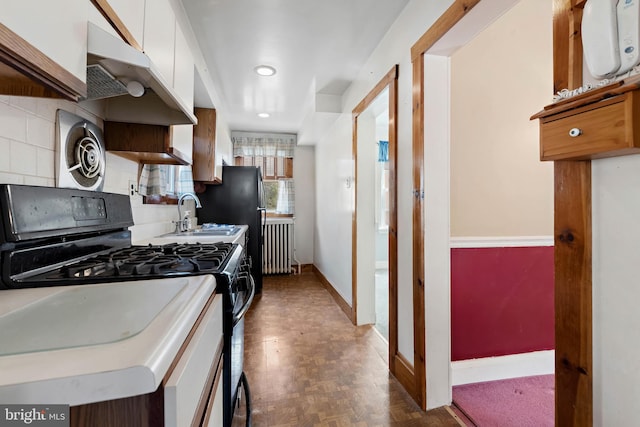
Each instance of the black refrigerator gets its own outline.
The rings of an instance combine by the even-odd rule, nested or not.
[[[251,259],[251,273],[254,279],[257,293],[262,291],[262,253],[264,224],[266,217],[262,179],[260,168],[251,166],[223,166],[222,183],[215,185],[207,185],[206,190],[198,195],[203,207],[196,210],[199,223],[240,224],[248,224],[248,235],[247,252]]]

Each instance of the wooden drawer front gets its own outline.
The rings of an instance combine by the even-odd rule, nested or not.
[[[217,294],[172,373],[165,384],[164,389],[165,419],[165,426],[169,427],[178,426],[187,426],[191,425],[203,393],[208,393],[209,390],[205,390],[208,375],[214,363],[219,362],[216,358],[217,350],[222,341],[222,296]]]
[[[640,152],[633,130],[633,118],[635,114],[634,97],[632,93],[599,103],[595,109],[593,105],[542,119],[540,125],[541,149],[541,160],[580,160],[600,158]],[[580,133],[576,136],[570,136],[573,129],[574,134]]]

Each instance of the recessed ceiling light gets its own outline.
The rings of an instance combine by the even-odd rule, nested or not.
[[[273,67],[265,65],[260,65],[254,68],[254,69],[256,73],[262,76],[272,76],[276,73],[276,69]]]
[[[268,113],[258,113],[258,117],[262,118],[266,118],[270,117],[270,114]]]

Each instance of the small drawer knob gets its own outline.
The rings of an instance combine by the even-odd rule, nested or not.
[[[582,130],[578,128],[572,128],[569,132],[569,136],[574,138],[579,136],[582,134]]]

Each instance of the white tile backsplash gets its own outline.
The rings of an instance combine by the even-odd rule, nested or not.
[[[29,97],[10,97],[9,104],[14,107],[25,111],[36,115],[37,109],[37,98]]]
[[[55,150],[55,121],[47,120],[34,115],[30,115],[27,120],[27,141],[28,143],[52,150]]]
[[[105,184],[104,191],[123,194],[128,194],[128,185],[129,181],[136,181],[137,178],[138,164],[132,161],[107,152],[106,161]]]
[[[24,175],[37,176],[37,171],[36,163],[37,161],[37,148],[31,145],[15,141],[11,141],[11,172]]]
[[[23,184],[24,182],[24,176],[22,175],[11,173],[0,172],[0,183],[15,184]]]
[[[47,186],[48,186],[49,180],[46,178],[37,177],[33,176],[25,176],[24,179],[24,184],[28,185]]]
[[[58,100],[58,101],[41,98],[37,98],[37,106],[36,115],[42,118],[49,120],[55,120],[56,114],[57,109],[61,109],[66,110],[70,108],[73,112],[74,108],[74,104],[68,101]]]
[[[76,106],[75,114],[88,120],[103,128],[103,122],[102,117],[104,117],[104,104],[99,101],[84,101]]]
[[[55,159],[55,151],[41,148],[37,148],[36,167],[36,172],[39,177],[53,179],[55,171],[54,165]]]
[[[71,112],[90,120],[102,128],[103,122],[100,116],[103,112],[102,104],[98,102],[84,102],[80,104],[54,99],[0,96],[0,183],[55,186],[55,163],[57,156],[55,149],[55,132],[56,110],[61,109]],[[133,241],[147,239],[173,230],[172,220],[177,219],[177,210],[175,206],[142,205],[141,196],[135,195],[132,200],[132,208],[135,226],[131,228]],[[128,194],[129,181],[137,182],[138,164],[108,152],[106,166],[104,191],[123,194]]]
[[[7,139],[0,137],[0,171],[5,172],[11,172],[11,141]]]
[[[0,136],[16,141],[26,142],[27,114],[23,111],[16,108],[10,105],[2,103],[0,106]]]

